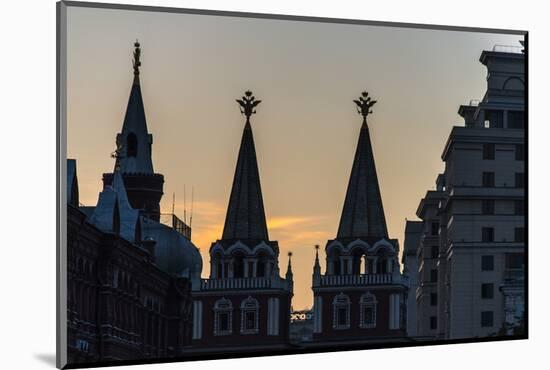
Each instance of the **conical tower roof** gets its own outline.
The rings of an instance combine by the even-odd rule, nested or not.
[[[242,100],[238,100],[247,119],[243,132],[232,188],[228,206],[222,238],[224,240],[269,240],[263,201],[258,167],[254,143],[252,130],[249,119],[251,114],[255,113],[255,108],[260,102],[260,100],[255,100],[250,91],[247,91]]]
[[[388,238],[386,222],[382,202],[369,130],[366,118],[370,112],[370,107],[377,101],[371,101],[365,91],[360,99],[355,101],[359,108],[359,113],[364,115],[354,160],[338,231],[337,238]]]
[[[141,51],[140,44],[136,40],[134,52],[133,68],[134,78],[130,93],[122,129],[121,133],[117,135],[117,146],[122,149],[124,155],[118,159],[121,173],[133,173],[154,174],[151,152],[152,136],[148,132],[139,76],[141,63],[140,59]]]

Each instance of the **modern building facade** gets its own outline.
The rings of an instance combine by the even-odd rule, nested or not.
[[[259,173],[250,119],[260,101],[255,99],[251,92],[247,91],[239,103],[246,118],[228,207],[222,237],[210,246],[210,277],[206,279],[195,278],[192,282],[193,288],[193,344],[197,351],[240,351],[245,351],[249,353],[255,349],[283,349],[289,344],[289,327],[291,300],[293,292],[293,278],[290,260],[290,253],[285,279],[280,276],[278,242],[269,239],[260,182]]]
[[[402,255],[403,275],[409,278],[409,292],[407,296],[406,309],[406,320],[407,326],[406,331],[408,337],[416,337],[418,334],[417,313],[416,292],[419,284],[418,281],[418,264],[417,251],[419,246],[422,233],[423,225],[421,221],[414,221],[406,220],[404,246]]]
[[[321,275],[321,269],[317,252],[313,272],[314,314],[313,337],[314,341],[346,341],[395,338],[402,338],[406,335],[405,310],[408,281],[400,272],[398,258],[399,247],[397,239],[390,239],[388,235],[367,120],[367,116],[374,102],[365,91],[356,103],[363,120],[339,227],[336,238],[325,243],[326,263],[325,273]]]
[[[418,264],[417,285],[415,295],[417,335],[423,337],[437,337],[438,311],[438,284],[439,278],[438,269],[440,240],[439,235],[440,227],[439,204],[444,198],[444,194],[442,184],[438,184],[437,190],[428,191],[420,203],[417,210],[417,215],[422,221],[422,226],[420,238],[416,252]],[[442,175],[438,178],[442,182]]]
[[[525,56],[520,48],[496,46],[493,50],[481,52],[480,61],[487,69],[487,90],[482,100],[460,106],[458,113],[464,118],[464,126],[454,126],[441,154],[445,165],[444,173],[436,180],[436,191],[429,191],[420,204],[417,214],[424,222],[424,236],[419,245],[419,260],[417,306],[420,327],[432,334],[432,325],[426,326],[426,320],[431,322],[433,315],[437,316],[437,337],[455,339],[516,334],[522,331],[524,316],[524,290],[526,237],[525,226],[525,190],[526,186],[525,167]],[[428,269],[436,283],[436,288],[431,284],[423,284]],[[437,303],[437,313],[433,312],[434,306],[425,303],[430,300],[436,289],[433,303]],[[439,247],[436,264],[436,247]]]

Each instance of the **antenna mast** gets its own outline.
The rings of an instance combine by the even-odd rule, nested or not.
[[[194,200],[194,186],[192,186],[192,194],[191,205],[190,220],[189,227],[193,226],[192,225],[193,210]]]
[[[186,188],[184,183],[184,223],[187,223],[186,216]]]

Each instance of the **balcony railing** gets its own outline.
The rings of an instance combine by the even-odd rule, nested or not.
[[[235,290],[246,289],[280,289],[291,290],[291,282],[284,279],[275,277],[276,278],[238,278],[216,279],[201,279],[200,288],[202,291],[211,290],[226,290],[231,289]]]
[[[397,284],[406,284],[406,280],[401,277],[394,278],[392,274],[363,274],[359,275],[329,275],[321,276],[317,286],[321,287],[330,286],[361,286],[374,285]]]

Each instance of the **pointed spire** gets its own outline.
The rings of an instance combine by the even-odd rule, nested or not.
[[[261,101],[255,99],[251,92],[248,90],[242,100],[237,100],[241,107],[242,114],[246,116],[246,123],[244,129],[237,161],[236,169],[234,178],[223,232],[222,239],[229,240],[239,239],[240,240],[269,240],[263,201],[261,190],[260,179],[256,155],[252,131],[249,119],[251,115],[255,113],[255,108]]]
[[[315,245],[315,251],[316,255],[315,258],[315,262],[313,271],[314,275],[320,275],[320,265],[318,253],[319,249],[319,244]]]
[[[291,280],[293,279],[293,275],[291,262],[292,252],[288,252],[288,262],[287,271],[285,277],[287,280]]]
[[[369,109],[377,102],[371,100],[367,93],[363,92],[359,100],[354,100],[358,107],[358,113],[363,116],[363,121],[348,186],[337,237],[342,238],[353,238],[366,237],[387,238],[387,229],[377,175],[367,120],[367,116],[373,112]]]
[[[124,155],[117,163],[122,173],[154,174],[151,154],[152,136],[148,132],[144,107],[139,77],[140,73],[139,67],[141,66],[141,52],[140,43],[136,40],[133,53],[133,70],[134,78],[131,90],[121,133],[117,135],[117,146],[123,151]]]

